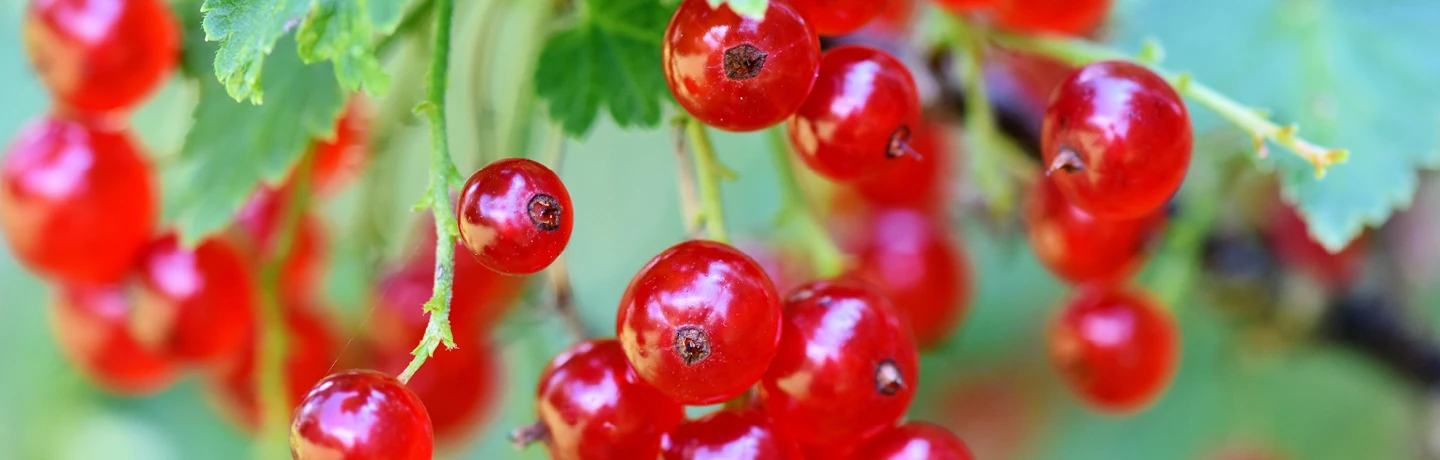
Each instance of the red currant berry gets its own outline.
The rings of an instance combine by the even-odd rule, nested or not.
[[[294,299],[284,299],[282,303],[282,316],[288,340],[283,362],[287,408],[294,409],[309,390],[335,368],[342,349],[339,337],[330,325],[336,322],[323,310]],[[256,387],[255,371],[259,358],[260,342],[253,328],[238,352],[219,362],[213,368],[208,388],[215,403],[245,431],[253,433],[259,429],[261,419]]]
[[[930,0],[935,4],[952,12],[959,13],[966,13],[974,10],[991,6],[1003,0]]]
[[[814,270],[810,265],[804,252],[797,247],[785,245],[778,241],[752,240],[744,240],[737,243],[738,249],[756,261],[770,278],[779,292],[786,292],[805,283],[815,277]]]
[[[1188,168],[1192,145],[1192,130],[1186,109],[1175,90],[1163,79],[1141,65],[1122,61],[1106,61],[1087,65],[1074,73],[1057,88],[1045,113],[1041,137],[1044,159],[1049,165],[1049,175],[1069,201],[1096,217],[1108,219],[1139,218],[1160,209],[1179,188]]]
[[[561,180],[553,171],[534,161],[520,158],[510,158],[494,162],[473,174],[464,186],[458,205],[459,233],[466,247],[487,267],[501,273],[515,275],[535,273],[551,264],[563,251],[571,236],[574,214],[569,194]]]
[[[131,307],[123,288],[116,286],[63,285],[57,287],[51,314],[51,322],[57,343],[63,354],[85,377],[101,388],[123,395],[138,396],[158,392],[175,380],[175,367],[168,358],[145,347],[135,338],[129,326]]]
[[[1043,179],[1036,182],[1026,207],[1029,240],[1037,256],[1051,272],[1072,283],[1093,282],[1111,283],[1125,280],[1141,266],[1158,226],[1164,222],[1164,214],[1158,211],[1139,219],[1117,220],[1098,219],[1066,201],[1054,184]]]
[[[113,131],[101,130],[82,123],[46,116],[26,126],[11,146],[0,170],[0,219],[6,239],[15,257],[31,270],[65,280],[90,284],[107,284],[120,281],[152,236],[158,201],[151,171],[127,130]]]
[[[915,126],[910,146],[919,156],[912,161],[903,161],[873,176],[857,181],[854,190],[868,203],[884,206],[901,206],[938,212],[944,208],[950,196],[951,160],[950,143],[943,124],[935,120],[927,120]]]
[[[918,369],[918,357],[915,345],[890,303],[878,289],[860,280],[844,278],[810,283],[791,292],[786,300],[781,348],[759,384],[759,401],[779,429],[803,445],[833,449],[851,446],[895,423],[904,415],[914,396]]]
[[[855,274],[879,287],[907,319],[920,348],[930,348],[945,340],[957,327],[968,311],[971,289],[970,268],[959,246],[950,240],[937,222],[920,211],[901,208],[874,210],[869,217],[854,253],[859,258]]]
[[[291,425],[290,445],[293,458],[299,460],[360,459],[429,460],[433,454],[433,438],[429,418],[420,399],[402,383],[389,375],[371,371],[348,371],[327,376],[307,394],[294,413]]]
[[[1100,26],[1110,9],[1111,0],[991,0],[989,1],[973,1],[969,3],[989,3],[993,10],[995,23],[1001,28],[1019,32],[1039,34],[1059,34],[1077,36],[1088,34]],[[952,2],[957,0],[945,0]]]
[[[157,239],[143,253],[137,269],[139,284],[135,325],[137,336],[178,361],[193,363],[210,361],[233,352],[242,346],[246,334],[255,323],[255,287],[243,258],[229,244],[219,239],[208,239],[193,249],[182,248],[175,234],[167,234]]]
[[[692,240],[675,245],[656,256],[634,276],[621,299],[617,323],[617,337],[628,359],[640,376],[670,398],[687,405],[703,405],[721,402],[741,394],[758,380],[775,354],[780,338],[781,308],[778,294],[771,280],[757,262],[729,245],[712,241]]]
[[[100,112],[132,108],[171,73],[180,54],[180,38],[176,22],[167,4],[159,0],[32,0],[25,20],[24,37],[32,64],[56,100],[63,105],[89,112]]]
[[[1338,252],[1332,253],[1310,236],[1307,225],[1294,208],[1276,202],[1264,229],[1264,235],[1267,243],[1273,250],[1278,260],[1286,266],[1303,273],[1333,292],[1341,291],[1349,287],[1356,280],[1364,260],[1367,245],[1363,235],[1352,242]]]
[[[483,424],[496,407],[503,379],[500,366],[500,357],[487,340],[476,340],[452,349],[441,348],[435,352],[407,383],[407,387],[422,400],[430,417],[437,445],[457,445],[469,440],[475,429]],[[419,339],[417,335],[416,341],[401,350],[376,346],[374,362],[377,369],[403,371],[413,358],[410,352]],[[411,307],[418,309],[418,304]]]
[[[336,123],[335,137],[318,142],[314,145],[313,176],[312,187],[322,193],[334,193],[360,174],[362,168],[369,155],[368,146],[369,117],[364,104],[356,100],[352,100]]]
[[[909,422],[883,431],[863,444],[851,457],[857,460],[971,460],[975,458],[967,446],[955,435],[942,427],[922,422]]]
[[[878,16],[888,5],[891,1],[877,0],[790,0],[789,4],[812,26],[819,35],[832,36],[844,35],[859,29]]]
[[[912,29],[918,0],[890,0],[881,12],[869,26],[882,32],[897,35],[906,33]]]
[[[917,155],[909,144],[920,115],[920,103],[915,81],[902,62],[883,51],[868,47],[851,45],[834,48],[824,53],[813,90],[787,124],[790,138],[800,157],[811,169],[834,181],[852,181],[877,174],[899,162],[914,161]]]
[[[662,439],[663,451],[660,460],[803,460],[803,455],[798,444],[777,432],[768,416],[757,410],[752,409],[742,411],[724,410],[712,413],[697,420],[685,422]]]
[[[323,285],[324,263],[328,255],[326,234],[322,222],[313,214],[307,212],[301,216],[288,252],[282,264],[280,284],[281,290],[287,295],[310,296],[315,287]],[[274,257],[279,245],[280,228],[284,223],[285,212],[291,189],[287,186],[279,189],[261,185],[237,215],[236,225],[243,233],[250,248],[246,255],[249,262],[257,267]]]
[[[738,15],[725,5],[712,9],[705,0],[685,0],[676,11],[666,30],[662,52],[664,72],[669,87],[680,106],[701,122],[720,129],[732,131],[753,131],[776,125],[795,112],[812,88],[820,59],[820,45],[815,32],[791,6],[782,2],[772,2],[761,20]]]
[[[1131,413],[1142,409],[1158,397],[1173,377],[1179,358],[1177,328],[1169,314],[1151,298],[1139,292],[1100,285],[1081,286],[1064,307],[1050,330],[1049,350],[1052,363],[1079,396],[1099,410],[1116,413]]]
[[[619,343],[613,340],[594,340],[578,344],[556,357],[541,373],[537,394],[537,408],[541,424],[548,433],[547,449],[554,460],[650,459],[658,457],[662,435],[678,427],[684,418],[683,407],[644,382],[631,368]]]

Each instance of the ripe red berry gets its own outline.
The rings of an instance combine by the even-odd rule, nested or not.
[[[469,441],[475,429],[483,424],[496,407],[504,380],[500,365],[500,356],[487,340],[477,340],[451,349],[441,348],[435,352],[407,383],[407,387],[422,400],[430,417],[437,446],[456,445]],[[418,339],[403,350],[376,346],[373,364],[377,370],[402,372],[414,357],[410,353]]]
[[[974,460],[974,456],[967,446],[954,434],[942,427],[924,422],[909,422],[883,431],[865,442],[851,457],[857,460]]]
[[[932,3],[956,13],[967,13],[980,8],[988,7],[1003,0],[931,0]]]
[[[317,287],[323,285],[324,265],[328,253],[326,233],[320,219],[312,213],[307,212],[301,216],[281,269],[280,288],[286,295],[306,297],[312,296]],[[246,252],[247,260],[254,266],[259,267],[274,257],[279,249],[279,239],[291,190],[289,186],[278,188],[262,185],[254,193],[236,217],[236,227],[242,231],[245,238],[244,242],[251,250]]]
[[[1026,207],[1026,217],[1031,245],[1037,256],[1051,272],[1072,283],[1093,282],[1107,283],[1124,281],[1142,265],[1157,228],[1164,220],[1164,213],[1157,211],[1142,218],[1121,220],[1099,219],[1070,204],[1049,180],[1036,180]]]
[[[301,402],[292,419],[290,441],[292,455],[295,460],[359,459],[430,460],[433,454],[433,437],[429,420],[422,402],[402,383],[391,376],[373,371],[347,371],[328,376],[314,387]]]
[[[885,10],[890,1],[880,0],[790,0],[789,4],[810,24],[819,35],[832,36],[844,35],[861,28]]]
[[[61,285],[56,288],[50,318],[56,341],[63,354],[79,371],[84,377],[105,390],[123,395],[138,396],[158,392],[175,380],[175,367],[168,358],[145,347],[136,339],[130,328],[131,305],[122,286]]]
[[[11,251],[26,267],[43,275],[85,284],[109,284],[119,281],[151,238],[157,211],[156,186],[149,167],[126,129],[112,131],[73,121],[46,115],[26,126],[11,145],[0,170],[0,222]]]
[[[630,366],[619,343],[614,340],[592,340],[575,345],[555,358],[541,373],[537,394],[537,409],[541,423],[548,432],[547,449],[554,460],[650,459],[658,457],[662,435],[676,428],[684,419],[683,407],[643,381]]]
[[[818,281],[798,288],[788,295],[785,307],[784,331],[779,351],[759,385],[759,401],[779,429],[803,445],[834,449],[851,446],[897,422],[911,404],[917,383],[918,357],[914,343],[890,303],[878,289],[860,280],[843,278],[838,280]]]
[[[313,148],[312,187],[322,194],[334,193],[359,175],[369,155],[369,122],[365,104],[357,100],[352,100],[336,123],[334,138],[316,142]]]
[[[947,135],[945,126],[937,120],[925,120],[915,126],[909,146],[918,154],[917,158],[901,161],[876,175],[859,180],[853,186],[858,196],[868,203],[883,206],[901,206],[936,212],[942,211],[950,197],[950,180],[953,176],[951,169],[952,161],[951,143]]]
[[[1052,363],[1078,395],[1098,410],[1115,413],[1131,413],[1142,409],[1157,398],[1169,383],[1177,367],[1179,356],[1178,330],[1170,315],[1152,299],[1142,293],[1120,288],[1097,285],[1081,286],[1060,312],[1050,331],[1049,349]]]
[[[772,2],[761,20],[738,15],[725,5],[712,9],[705,0],[684,0],[677,9],[667,28],[663,42],[662,63],[669,88],[680,106],[701,122],[727,131],[753,131],[776,125],[795,112],[812,89],[820,59],[820,45],[815,32],[791,6],[782,2]]]
[[[740,411],[724,410],[712,413],[696,420],[686,422],[664,437],[662,441],[663,451],[660,460],[803,460],[803,455],[798,444],[777,432],[768,416],[759,410],[749,409]]]
[[[1264,234],[1267,245],[1273,250],[1278,260],[1288,267],[1308,276],[1332,292],[1339,292],[1349,287],[1357,278],[1364,260],[1367,245],[1364,234],[1337,252],[1332,253],[1310,236],[1307,225],[1294,208],[1283,204],[1275,203],[1264,227]]]
[[[342,342],[332,326],[337,321],[323,310],[293,298],[282,299],[282,317],[287,339],[283,365],[287,409],[294,409],[310,390],[334,368],[346,368],[336,362],[341,358]],[[222,411],[244,430],[253,433],[259,429],[261,417],[257,394],[255,370],[258,364],[261,343],[256,332],[264,329],[251,329],[238,352],[220,361],[212,368],[207,387],[212,398]],[[257,328],[263,328],[264,324],[257,324]]]
[[[25,19],[24,36],[32,65],[57,101],[62,105],[88,112],[101,112],[132,108],[171,73],[180,54],[180,40],[176,22],[167,4],[159,0],[32,0]]]
[[[1192,130],[1186,109],[1175,90],[1163,79],[1141,65],[1120,61],[1105,61],[1087,65],[1074,73],[1057,88],[1045,113],[1041,139],[1044,158],[1050,166],[1049,175],[1071,203],[1097,217],[1109,219],[1139,218],[1160,209],[1179,188],[1188,168],[1192,145]]]
[[[242,258],[229,244],[219,239],[207,239],[194,249],[183,248],[174,234],[166,234],[157,239],[143,252],[137,268],[138,289],[135,332],[140,338],[178,361],[190,363],[207,362],[238,350],[255,320],[256,287]]]
[[[921,348],[929,348],[942,342],[955,330],[968,311],[971,292],[970,268],[960,247],[950,239],[940,225],[921,211],[901,208],[888,208],[869,212],[854,252],[859,260],[854,274],[873,283],[885,293],[912,328],[915,339]]]
[[[515,275],[535,273],[551,264],[563,251],[571,236],[574,214],[569,194],[561,180],[554,172],[537,162],[521,158],[510,158],[494,162],[473,174],[462,189],[457,208],[460,235],[466,247],[482,264],[500,273]]]
[[[741,394],[758,380],[775,354],[780,338],[781,308],[778,294],[771,280],[757,262],[729,245],[712,241],[692,240],[675,245],[656,256],[634,276],[621,299],[617,323],[617,337],[628,359],[640,376],[670,398],[687,405],[703,405],[721,402]]]
[[[897,163],[917,160],[909,143],[920,116],[920,103],[915,81],[902,62],[883,51],[868,47],[851,45],[834,48],[826,52],[821,60],[819,73],[812,91],[787,124],[789,135],[797,153],[811,169],[834,181],[851,181],[878,174]]]
[[[998,27],[1012,31],[1037,34],[1058,34],[1076,36],[1086,35],[1101,25],[1110,9],[1111,0],[991,0],[987,2],[970,2],[974,3],[989,3],[993,10],[993,18]]]

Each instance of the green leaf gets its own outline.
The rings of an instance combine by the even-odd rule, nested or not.
[[[219,230],[232,221],[234,215],[260,182],[280,180],[315,139],[329,136],[347,98],[333,76],[334,71],[328,63],[305,65],[296,53],[278,53],[265,67],[263,73],[264,89],[282,103],[251,105],[231,99],[224,85],[209,77],[209,72],[195,66],[204,64],[206,56],[215,55],[216,44],[203,41],[197,33],[186,37],[183,62],[189,72],[199,80],[200,98],[194,113],[194,122],[186,137],[181,153],[182,164],[188,174],[176,207],[177,228],[183,241],[193,242]],[[294,40],[286,39],[281,43],[290,45]]]
[[[742,15],[762,19],[768,6],[768,0],[707,0],[708,4],[713,8],[717,8],[723,4],[728,4],[732,10]]]
[[[661,121],[661,102],[670,98],[660,59],[662,37],[672,11],[661,5],[658,0],[586,0],[584,14],[574,25],[553,34],[544,45],[535,75],[536,93],[547,102],[550,117],[561,124],[567,133],[576,137],[585,136],[602,108],[606,107],[616,123],[623,127],[656,127]]]
[[[1310,0],[1222,0],[1211,2],[1145,2],[1120,20],[1122,41],[1138,46],[1146,37],[1156,36],[1166,48],[1166,68],[1187,72],[1242,102],[1270,110],[1280,124],[1299,123],[1303,137],[1328,147],[1350,149],[1350,161],[1332,168],[1323,179],[1316,179],[1311,165],[1274,145],[1262,163],[1274,167],[1288,201],[1296,204],[1308,222],[1312,236],[1333,250],[1341,248],[1365,227],[1381,225],[1396,210],[1408,206],[1418,184],[1418,170],[1439,164],[1440,92],[1430,90],[1434,75],[1440,74],[1440,60],[1433,59],[1433,50],[1440,47],[1440,34],[1432,33],[1433,24],[1440,20],[1440,3],[1421,0],[1354,2]],[[1193,107],[1191,112],[1201,119],[1205,110]]]
[[[388,80],[374,53],[375,36],[393,33],[400,20],[406,0],[206,0],[200,10],[205,14],[203,25],[206,40],[221,42],[214,63],[215,74],[230,96],[240,101],[249,99],[258,104],[263,102],[263,69],[266,57],[271,54],[279,40],[298,25],[297,51],[308,63],[334,61],[334,74],[347,89],[357,90],[362,87],[371,94],[382,94],[388,87]]]

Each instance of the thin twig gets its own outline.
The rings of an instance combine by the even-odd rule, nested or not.
[[[839,275],[844,268],[844,255],[829,233],[811,208],[799,184],[791,158],[788,140],[783,130],[777,127],[770,130],[771,149],[782,191],[782,209],[778,220],[780,224],[796,223],[801,234],[802,243],[806,245],[817,275],[821,277],[830,277]]]
[[[554,307],[556,314],[560,317],[571,334],[575,342],[579,342],[588,339],[591,335],[574,305],[574,294],[565,260],[563,257],[556,260],[547,270],[547,279],[550,284],[554,297]]]
[[[693,118],[687,118],[686,131],[696,159],[696,177],[700,206],[706,238],[728,244],[729,240],[725,225],[723,208],[719,182],[722,177],[734,177],[733,173],[720,164],[716,156],[704,124]]]
[[[309,197],[314,155],[307,151],[296,166],[290,186],[285,194],[278,194],[274,199],[283,200],[277,232],[261,267],[259,282],[261,303],[260,308],[261,325],[258,329],[260,349],[254,383],[259,400],[260,414],[260,440],[255,453],[257,458],[272,458],[282,444],[284,428],[289,422],[290,408],[295,401],[289,401],[285,388],[286,374],[284,363],[289,345],[288,330],[285,325],[281,295],[282,275],[286,260],[292,250]]]
[[[695,176],[695,170],[686,147],[686,130],[688,123],[688,117],[677,120],[674,124],[674,152],[676,156],[677,174],[677,183],[679,192],[682,218],[686,235],[692,239],[701,237],[700,222],[700,213]]]

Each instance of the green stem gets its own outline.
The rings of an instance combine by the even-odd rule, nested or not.
[[[782,207],[780,219],[781,225],[794,222],[801,233],[800,238],[807,248],[817,275],[823,278],[838,276],[844,269],[844,255],[838,246],[810,207],[800,186],[790,156],[789,142],[781,128],[777,127],[770,130],[771,149],[782,192]]]
[[[284,263],[292,250],[310,191],[310,179],[314,154],[305,153],[297,165],[287,194],[276,199],[285,200],[275,241],[262,265],[259,278],[261,302],[260,308],[261,326],[258,330],[260,335],[260,349],[255,379],[260,411],[260,440],[255,453],[257,458],[273,458],[276,451],[283,451],[285,428],[289,423],[292,401],[288,401],[284,383],[286,379],[284,362],[288,346],[288,330],[285,323],[280,295]]]
[[[988,200],[993,210],[1002,213],[1008,212],[1014,206],[1016,191],[1006,171],[1030,171],[1034,169],[1017,149],[999,129],[990,99],[984,75],[985,39],[986,31],[972,26],[958,18],[953,19],[956,48],[963,56],[955,62],[963,82],[966,102],[964,117],[965,138],[974,162],[971,175],[976,184],[988,195]]]
[[[1266,141],[1278,144],[1309,162],[1315,167],[1317,177],[1322,177],[1329,167],[1344,162],[1350,153],[1343,149],[1330,149],[1316,145],[1298,136],[1298,127],[1294,124],[1282,126],[1270,120],[1260,112],[1244,105],[1193,79],[1188,73],[1172,73],[1150,64],[1151,69],[1166,78],[1179,93],[1200,105],[1207,107],[1252,136],[1258,153],[1262,157],[1267,156]],[[1131,57],[1116,50],[1081,40],[1008,34],[996,34],[991,38],[1002,46],[1053,57],[1078,66],[1104,60],[1118,60],[1137,61]]]
[[[442,343],[453,348],[454,344],[449,321],[449,307],[452,294],[454,271],[454,247],[458,232],[454,211],[450,202],[450,187],[463,187],[463,180],[452,161],[449,149],[445,110],[445,95],[447,91],[453,0],[435,0],[436,18],[435,42],[432,57],[426,101],[417,109],[426,113],[431,127],[432,146],[429,184],[425,195],[417,204],[416,209],[430,208],[434,214],[436,236],[436,266],[432,296],[424,305],[424,310],[431,316],[420,343],[412,353],[415,357],[398,378],[406,383]]]
[[[696,177],[700,206],[701,218],[703,222],[707,239],[729,244],[729,239],[725,226],[719,182],[722,176],[731,175],[718,161],[704,124],[693,118],[688,118],[686,129],[689,140],[695,156],[697,172]]]

